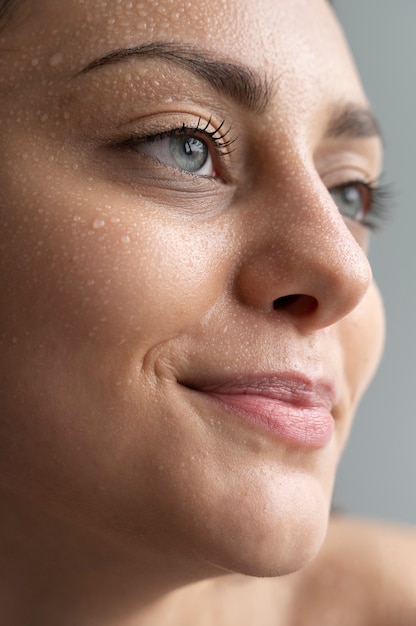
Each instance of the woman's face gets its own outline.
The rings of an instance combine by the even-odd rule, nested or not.
[[[4,485],[53,514],[132,544],[137,554],[144,548],[191,558],[203,574],[214,566],[256,575],[281,574],[300,567],[315,554],[324,537],[335,471],[358,401],[374,371],[380,355],[383,331],[382,307],[366,258],[369,195],[364,184],[376,180],[380,170],[380,141],[363,92],[330,7],[325,0],[248,0],[174,1],[33,0],[22,7],[2,34],[0,59],[1,361],[1,402],[0,473]]]

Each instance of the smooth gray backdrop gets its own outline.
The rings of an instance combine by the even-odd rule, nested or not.
[[[416,286],[415,282],[416,242],[416,0],[335,0],[335,8],[346,33],[368,95],[382,127],[386,146],[385,179],[394,183],[395,194],[390,217],[382,233],[374,236],[370,255],[374,274],[384,296],[387,319],[387,342],[381,368],[359,410],[350,440],[342,462],[335,492],[335,504],[350,513],[416,524],[416,413],[415,409],[416,381],[415,357],[416,353]]]

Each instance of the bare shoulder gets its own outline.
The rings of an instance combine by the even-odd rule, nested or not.
[[[331,519],[327,539],[319,556],[294,579],[297,597],[303,608],[295,620],[296,626],[305,624],[318,623],[322,626],[355,624],[353,626],[416,626],[416,529],[412,527],[356,520],[337,516]]]

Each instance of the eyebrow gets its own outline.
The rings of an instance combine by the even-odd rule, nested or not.
[[[327,127],[325,135],[329,138],[333,138],[344,137],[353,139],[366,138],[380,138],[382,141],[382,133],[378,122],[373,112],[368,108],[351,103],[347,103],[336,107]]]
[[[262,77],[254,70],[244,65],[240,65],[215,58],[211,53],[192,46],[166,42],[154,42],[134,47],[118,49],[92,61],[77,74],[81,75],[101,67],[117,63],[132,58],[154,58],[166,60],[186,69],[205,80],[217,90],[223,93],[250,110],[259,113],[264,113],[271,99],[273,84],[266,77]]]
[[[246,65],[241,65],[215,58],[211,53],[193,46],[167,42],[152,42],[138,46],[117,49],[92,61],[76,74],[82,75],[99,68],[132,59],[142,58],[161,59],[175,64],[204,79],[218,91],[228,96],[249,110],[259,113],[264,113],[270,104],[275,88],[275,83]],[[337,105],[327,127],[325,135],[330,138],[346,137],[352,139],[382,137],[380,126],[371,110],[353,103]]]

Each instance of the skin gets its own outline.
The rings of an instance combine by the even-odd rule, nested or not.
[[[290,619],[294,598],[302,586],[294,574],[315,558],[325,538],[335,473],[358,402],[373,375],[381,353],[384,330],[381,301],[367,261],[368,229],[342,216],[327,190],[354,180],[375,180],[380,173],[381,149],[379,137],[325,136],[335,112],[347,104],[366,109],[368,104],[331,9],[324,0],[277,0],[245,1],[212,0],[191,11],[185,2],[98,2],[35,0],[22,5],[0,39],[0,126],[1,288],[6,305],[1,308],[1,384],[0,489],[6,512],[2,519],[2,604],[9,624],[139,624],[203,624],[217,610],[223,624],[250,623],[253,615],[264,625]],[[285,371],[323,377],[333,385],[334,432],[328,445],[311,449],[293,445],[237,418],[185,385],[231,372],[235,376]],[[250,109],[188,69],[159,58],[134,58],[81,71],[112,50],[167,40],[200,48],[222,60],[247,66],[270,82],[268,105]],[[196,127],[200,117],[212,132],[224,121],[234,151],[220,158],[214,155],[209,177],[192,175],[160,161],[160,140],[132,147],[126,141],[183,125]],[[282,577],[263,582],[238,575]]]

